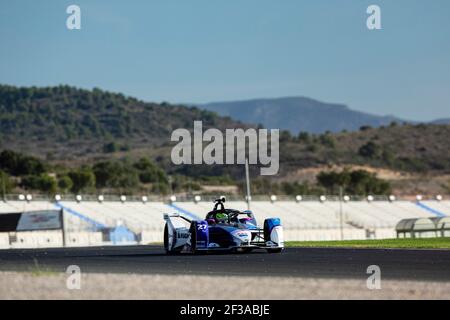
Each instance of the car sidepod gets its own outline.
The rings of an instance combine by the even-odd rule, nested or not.
[[[252,238],[252,234],[249,230],[241,229],[237,229],[233,231],[231,231],[231,234],[235,243],[238,245],[236,246],[249,246],[251,243]]]
[[[206,221],[193,221],[191,222],[190,231],[191,237],[190,241],[191,245],[191,250],[194,254],[197,250],[206,250],[208,249],[209,241],[209,231],[208,222]]]

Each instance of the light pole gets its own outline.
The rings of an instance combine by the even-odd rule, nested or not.
[[[340,235],[341,241],[344,240],[343,229],[343,203],[342,205],[343,197],[343,189],[341,185],[339,188],[339,195],[340,211],[339,215],[340,221]]]
[[[246,197],[247,207],[249,211],[250,209],[250,200],[251,196],[250,191],[250,184],[249,171],[249,167],[248,158],[246,158],[245,165],[246,183],[246,191],[247,195]]]
[[[6,201],[6,187],[5,183],[6,177],[6,173],[5,175],[1,173],[0,172],[0,177],[2,181],[2,195],[3,201],[7,202]]]

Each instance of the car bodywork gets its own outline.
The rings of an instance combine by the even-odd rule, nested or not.
[[[263,228],[258,227],[255,217],[251,211],[242,211],[231,209],[225,209],[223,205],[224,200],[220,200],[215,206],[213,210],[207,214],[205,220],[191,220],[178,214],[164,214],[164,219],[166,223],[164,230],[164,245],[167,253],[178,253],[184,251],[189,251],[193,253],[224,250],[233,251],[249,252],[254,249],[264,249],[272,253],[281,252],[284,247],[283,229],[280,219],[276,218],[265,219]]]

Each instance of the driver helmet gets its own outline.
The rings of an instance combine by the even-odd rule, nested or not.
[[[225,213],[217,213],[216,215],[216,219],[218,223],[223,222],[227,222],[228,220],[228,215]]]

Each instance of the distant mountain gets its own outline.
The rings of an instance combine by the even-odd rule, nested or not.
[[[443,119],[438,119],[431,122],[429,123],[434,124],[450,124],[450,118],[441,118]]]
[[[221,115],[226,116],[248,123],[261,124],[267,128],[276,128],[288,130],[295,134],[303,131],[311,133],[338,132],[343,130],[352,131],[357,130],[363,126],[380,127],[378,126],[387,125],[394,121],[399,122],[404,122],[404,120],[391,116],[379,116],[349,109],[346,105],[327,103],[304,97],[284,97],[286,98],[262,99],[258,99],[241,101],[221,102],[214,102],[198,106],[216,112]]]

